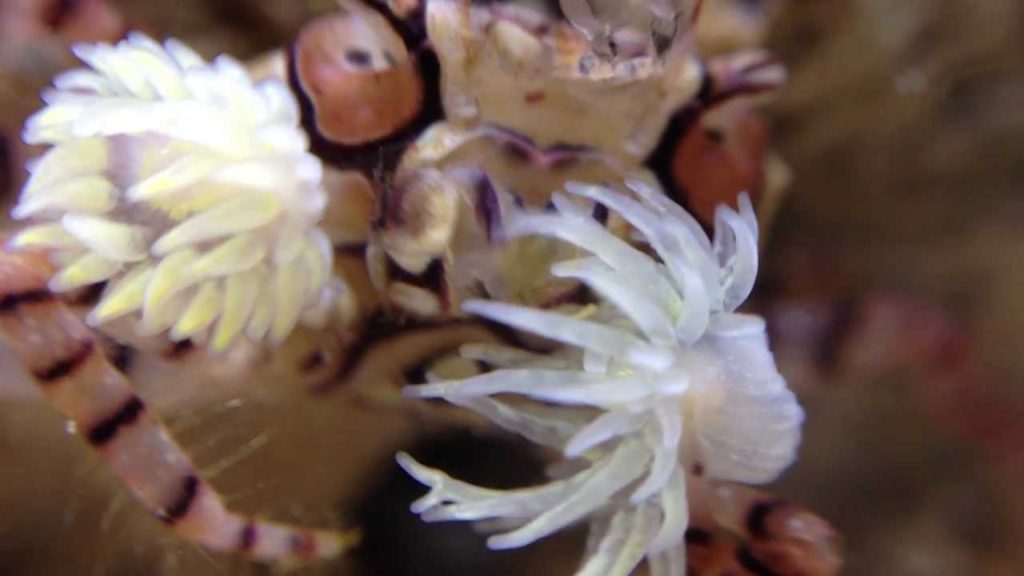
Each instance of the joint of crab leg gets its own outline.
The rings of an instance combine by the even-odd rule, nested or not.
[[[94,336],[81,320],[45,288],[49,270],[36,253],[0,253],[0,329],[18,359],[27,367],[51,403],[73,422],[87,442],[145,506],[176,533],[211,550],[237,552],[252,558],[288,564],[302,563],[334,556],[358,542],[358,533],[310,529],[243,516],[229,511],[214,488],[201,479],[185,452],[176,444],[160,420],[146,409],[145,403],[133,390],[123,375],[105,358]]]
[[[301,31],[293,48],[293,56],[300,88],[312,103],[317,131],[328,141],[346,145],[362,144],[383,138],[396,132],[417,117],[423,105],[424,89],[415,60],[385,18],[373,10],[360,9],[323,17],[310,23]]]
[[[837,573],[842,563],[840,553],[840,538],[834,528],[826,521],[803,507],[759,490],[736,484],[720,484],[712,488],[709,501],[714,519],[721,527],[741,535],[749,541],[746,550],[752,560],[780,574],[800,573],[815,576],[830,576]]]
[[[382,246],[391,258],[406,271],[415,274],[421,274],[434,258],[444,255],[449,246],[457,223],[460,198],[467,192],[465,183],[460,179],[433,169],[413,170],[401,176],[385,191],[381,203],[378,231]]]
[[[503,221],[512,198],[493,184],[490,178],[478,167],[454,166],[441,169],[418,167],[402,169],[394,180],[383,185],[379,195],[367,253],[367,260],[373,282],[386,296],[386,303],[402,313],[424,318],[458,314],[459,303],[468,296],[475,296],[495,286],[489,284],[512,257],[501,251]]]

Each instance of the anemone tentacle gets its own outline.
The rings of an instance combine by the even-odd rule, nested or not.
[[[735,312],[750,293],[757,270],[757,223],[748,197],[739,198],[739,211],[719,206],[714,238],[708,239],[692,217],[644,182],[627,180],[631,194],[606,187],[570,183],[567,194],[602,204],[630,224],[646,249],[619,238],[560,196],[554,213],[518,212],[509,217],[504,232],[509,238],[538,235],[565,241],[589,256],[554,265],[553,274],[577,278],[603,299],[590,312],[571,316],[503,302],[469,301],[463,307],[478,316],[555,341],[576,352],[558,354],[557,361],[545,363],[529,352],[477,344],[461,351],[466,358],[496,358],[495,370],[460,380],[436,380],[406,389],[410,397],[443,399],[475,412],[539,444],[561,451],[573,474],[539,486],[507,491],[478,489],[400,455],[399,463],[431,492],[413,507],[426,520],[512,521],[513,531],[490,538],[492,549],[524,546],[578,521],[589,520],[592,542],[578,575],[626,576],[646,557],[654,574],[682,576],[686,566],[683,537],[689,518],[685,479],[697,467],[711,479],[761,484],[775,479],[795,458],[804,414],[776,367],[768,345],[763,319]]]
[[[31,175],[12,214],[16,218],[36,221],[12,239],[13,247],[47,248],[60,269],[48,285],[58,293],[106,281],[106,292],[88,317],[94,326],[130,314],[140,314],[142,332],[169,332],[172,339],[205,341],[219,351],[240,338],[281,342],[299,322],[322,321],[333,286],[331,244],[319,226],[326,202],[320,161],[307,151],[307,137],[299,126],[299,108],[287,85],[273,78],[254,83],[238,61],[223,55],[208,63],[182,43],[170,39],[163,45],[134,32],[118,44],[75,45],[74,52],[89,67],[62,73],[43,96],[47,106],[26,121],[23,137],[26,142],[53,146],[30,169]]]

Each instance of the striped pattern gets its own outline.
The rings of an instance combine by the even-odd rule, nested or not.
[[[693,496],[703,502],[706,509],[698,513],[695,522],[699,527],[691,527],[686,536],[690,573],[697,576],[727,574],[762,576],[780,576],[792,574],[811,576],[835,576],[842,566],[840,538],[836,530],[824,520],[800,506],[769,493],[743,485],[696,481]]]
[[[0,329],[16,355],[32,374],[51,403],[76,424],[77,429],[145,506],[179,535],[212,550],[238,552],[252,558],[289,563],[299,563],[335,556],[355,543],[355,534],[309,529],[242,516],[228,511],[217,492],[199,477],[192,463],[155,415],[150,414],[121,372],[108,362],[91,331],[69,309],[46,290],[47,274],[42,260],[36,255],[0,253]]]

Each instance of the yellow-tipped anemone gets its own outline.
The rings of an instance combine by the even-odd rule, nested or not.
[[[299,322],[322,322],[333,292],[331,243],[318,227],[326,203],[320,161],[308,152],[308,140],[299,125],[298,105],[285,83],[272,79],[254,83],[237,61],[223,55],[208,63],[183,44],[170,40],[162,46],[142,34],[131,34],[119,44],[76,45],[73,52],[90,67],[62,73],[42,96],[47,106],[28,120],[22,137],[29,143],[54,146],[30,167],[31,175],[11,215],[34,222],[12,240],[14,247],[46,248],[61,268],[50,281],[50,290],[63,292],[106,281],[107,288],[88,320],[95,325],[137,313],[141,333],[169,332],[173,339],[203,341],[220,351],[238,339],[282,341]]]

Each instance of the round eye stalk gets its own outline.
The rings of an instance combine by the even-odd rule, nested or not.
[[[416,118],[423,105],[424,88],[415,62],[401,38],[380,14],[368,9],[354,9],[343,13],[324,17],[310,23],[300,32],[294,48],[295,67],[300,88],[312,104],[317,132],[326,139],[334,143],[352,146],[379,140],[395,133]]]
[[[768,126],[754,105],[760,100],[770,98],[785,84],[787,76],[784,66],[771,54],[760,50],[751,50],[711,58],[706,64],[703,85],[697,97],[679,112],[665,131],[660,144],[648,160],[648,165],[659,178],[669,194],[682,202],[705,225],[709,226],[714,219],[717,205],[725,203],[736,206],[736,199],[743,192],[748,192],[756,202],[768,185],[767,162],[771,155]]]

